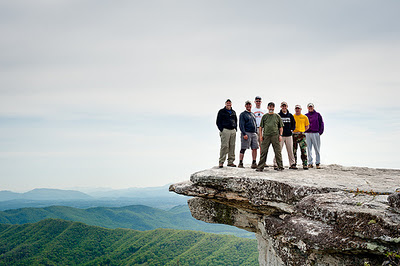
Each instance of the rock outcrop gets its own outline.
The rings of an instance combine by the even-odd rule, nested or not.
[[[188,181],[171,185],[170,191],[193,197],[188,202],[193,217],[206,222],[232,225],[255,233],[258,240],[260,265],[363,265],[367,263],[371,265],[380,265],[390,259],[387,255],[388,251],[400,253],[400,192],[400,170],[360,168],[329,165],[321,169],[276,171],[266,168],[264,172],[257,172],[249,168],[242,169],[232,168],[215,168],[194,173]]]

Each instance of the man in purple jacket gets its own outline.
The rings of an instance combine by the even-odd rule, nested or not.
[[[305,132],[306,138],[307,147],[308,163],[309,163],[308,167],[313,169],[313,164],[312,149],[313,145],[316,155],[316,168],[320,170],[320,135],[322,135],[324,131],[324,123],[321,115],[314,109],[314,104],[312,103],[307,104],[308,109],[308,113],[305,115],[308,117],[310,124],[309,129]]]

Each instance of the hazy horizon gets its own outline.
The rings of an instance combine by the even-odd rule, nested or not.
[[[367,0],[323,2],[315,0],[297,1],[167,1],[49,1],[5,1],[0,3],[0,91],[0,190],[27,191],[34,188],[109,187],[116,189],[131,187],[152,187],[188,180],[191,173],[218,165],[220,139],[215,122],[217,111],[223,107],[226,99],[230,98],[238,115],[244,110],[244,102],[258,95],[263,98],[263,108],[269,102],[288,102],[290,112],[294,113],[294,105],[301,104],[305,113],[307,103],[313,102],[325,121],[325,132],[321,138],[321,164],[400,169],[399,144],[394,137],[400,134],[400,109],[398,105],[400,81],[400,20],[398,14],[400,2],[392,0],[386,2]],[[236,163],[239,157],[240,142],[238,133],[236,145]],[[244,163],[249,164],[252,156],[247,151]],[[287,166],[287,155],[284,148],[282,157]],[[267,163],[273,161],[271,149]]]
[[[137,189],[142,189],[157,188],[166,187],[170,185],[171,183],[166,184],[157,186],[153,186],[133,187],[113,188],[109,187],[51,187],[53,188],[45,187],[36,187],[31,189],[23,190],[12,190],[4,189],[0,190],[1,191],[9,191],[17,193],[24,193],[32,190],[39,189],[47,189],[70,190],[82,192],[87,194],[87,193],[91,194],[90,193],[102,191],[103,192],[120,190]]]

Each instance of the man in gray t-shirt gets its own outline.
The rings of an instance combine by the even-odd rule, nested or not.
[[[250,101],[246,101],[245,106],[246,110],[241,113],[239,117],[239,127],[241,131],[241,144],[240,157],[239,168],[244,168],[243,161],[245,150],[251,148],[252,150],[252,157],[253,159],[251,167],[253,169],[257,168],[256,159],[257,155],[258,143],[258,138],[256,133],[257,129],[256,117],[251,111],[252,105]]]

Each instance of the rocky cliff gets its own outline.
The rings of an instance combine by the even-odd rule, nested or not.
[[[206,222],[232,225],[250,231],[255,232],[258,240],[260,265],[382,265],[385,261],[398,260],[392,256],[387,256],[388,252],[400,252],[400,189],[400,170],[360,168],[329,165],[321,169],[276,171],[266,168],[264,172],[257,172],[249,168],[242,169],[232,168],[214,168],[194,173],[188,181],[171,185],[170,191],[193,197],[188,202],[193,217]]]

